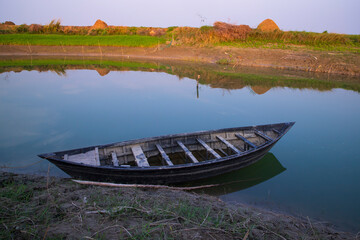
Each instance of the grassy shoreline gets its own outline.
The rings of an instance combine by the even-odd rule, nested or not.
[[[196,237],[200,239],[341,239],[354,239],[354,234],[336,231],[325,225],[309,219],[301,219],[285,215],[252,208],[242,205],[229,205],[214,197],[175,190],[170,190],[127,188],[115,188],[79,185],[67,179],[50,178],[35,176],[0,173],[0,195],[1,199],[0,208],[0,238],[5,239],[82,239],[86,238],[97,239],[119,238],[124,239],[184,239]]]

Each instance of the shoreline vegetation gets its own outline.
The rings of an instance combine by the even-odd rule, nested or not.
[[[76,184],[68,179],[15,174],[2,172],[0,176],[0,195],[1,199],[0,210],[0,238],[5,239],[110,239],[118,238],[125,239],[186,239],[190,238],[205,239],[357,239],[354,234],[334,230],[329,224],[312,220],[307,217],[300,218],[278,213],[271,212],[243,205],[230,205],[215,197],[177,190],[169,190],[149,188],[116,188]]]
[[[48,25],[30,24],[16,25],[10,22],[0,23],[0,55],[76,55],[121,56],[135,58],[143,58],[172,59],[189,61],[212,62],[222,65],[255,66],[281,69],[285,68],[304,71],[320,72],[360,76],[360,35],[350,35],[322,32],[324,33],[281,31],[272,20],[267,19],[254,30],[247,25],[235,25],[216,21],[213,26],[203,26],[199,28],[191,27],[181,27],[175,26],[166,28],[144,27],[109,26],[99,19],[93,26],[62,26],[60,22],[53,20]]]
[[[60,20],[52,20],[48,25],[30,24],[16,25],[10,22],[0,23],[0,44],[9,45],[14,44],[25,45],[29,44],[38,45],[50,45],[107,46],[137,46],[141,47],[148,46],[153,46],[167,41],[172,45],[223,46],[277,48],[285,49],[294,46],[303,47],[323,51],[332,51],[353,52],[360,53],[360,35],[354,35],[331,33],[324,31],[323,33],[291,31],[281,31],[279,27],[270,19],[265,19],[255,30],[246,25],[235,25],[222,22],[215,22],[213,26],[189,27],[183,27],[175,26],[164,28],[150,27],[109,26],[104,22],[98,19],[93,26],[62,26]]]

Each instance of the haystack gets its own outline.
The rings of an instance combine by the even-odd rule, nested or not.
[[[15,25],[15,23],[11,21],[5,21],[4,25]]]
[[[103,21],[99,19],[98,19],[92,27],[92,29],[104,29],[108,27],[108,25]]]
[[[109,69],[103,68],[95,68],[95,69],[98,73],[100,76],[104,76],[108,74],[110,71]]]
[[[258,25],[257,29],[263,31],[273,31],[280,30],[276,23],[272,20],[271,19],[267,19],[265,20]]]
[[[270,87],[258,86],[251,86],[251,88],[253,91],[254,92],[259,95],[261,95],[265,93],[271,89]]]

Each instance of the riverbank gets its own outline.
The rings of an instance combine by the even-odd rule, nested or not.
[[[122,47],[100,46],[43,46],[21,45],[0,45],[0,56],[62,56],[77,57],[81,56],[88,57],[120,57],[126,59],[163,60],[171,60],[193,62],[215,63],[233,67],[257,67],[287,70],[297,70],[307,72],[312,72],[360,76],[360,56],[358,53],[344,52],[337,52],[315,51],[304,49],[289,49],[242,48],[229,46],[196,47],[192,46],[173,46],[161,44],[154,47]]]
[[[82,185],[75,183],[68,179],[51,178],[27,175],[19,175],[8,173],[0,173],[0,195],[1,199],[0,210],[0,235],[2,239],[27,239],[31,238],[42,239],[110,239],[114,238],[129,239],[186,239],[190,238],[205,239],[357,239],[354,234],[336,231],[326,224],[316,222],[308,218],[302,219],[278,213],[271,212],[242,205],[228,205],[215,197],[176,190],[140,188],[116,188]]]

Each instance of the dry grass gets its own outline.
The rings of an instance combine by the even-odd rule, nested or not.
[[[319,239],[352,239],[352,234],[336,232],[321,224],[310,220],[301,220],[293,217],[267,212],[259,212],[243,207],[230,207],[226,204],[213,197],[178,191],[161,190],[119,189],[77,185],[67,180],[20,175],[6,174],[0,174],[0,214],[0,239],[191,239]]]

